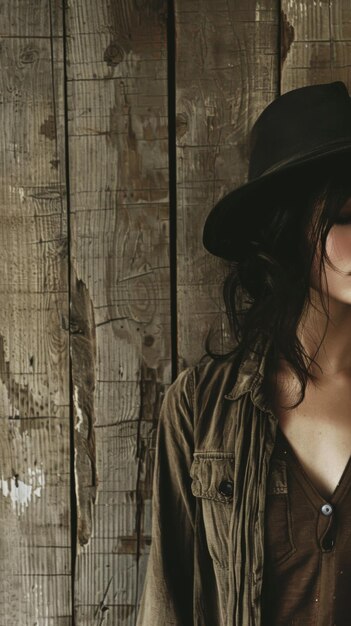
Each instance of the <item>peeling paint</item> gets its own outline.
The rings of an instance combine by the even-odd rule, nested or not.
[[[80,431],[80,427],[83,422],[83,414],[81,409],[79,405],[79,397],[78,399],[79,390],[77,385],[74,385],[74,404],[78,418],[78,422],[74,425],[76,430]]]
[[[259,2],[257,2],[255,8],[255,20],[256,22],[260,22],[261,20],[261,7]]]
[[[293,25],[288,22],[287,16],[283,10],[281,13],[281,48],[280,52],[281,58],[281,67],[283,66],[295,37],[295,33]]]
[[[20,199],[21,203],[23,203],[25,198],[25,192],[23,187],[19,187],[11,185],[9,185],[9,193],[12,194],[18,194]]]
[[[58,390],[53,403],[49,405],[50,400],[41,396],[36,398],[26,382],[20,383],[11,374],[9,351],[4,337],[0,332],[0,381],[5,387],[7,392],[8,400],[9,419],[16,419],[20,420],[20,431],[22,434],[25,430],[25,422],[22,418],[27,417],[32,415],[27,411],[30,406],[32,414],[39,416],[42,410],[47,415],[50,409],[51,414],[55,414],[56,408],[59,404],[61,397],[61,390]],[[37,424],[31,424],[31,431],[35,428],[42,428],[38,419]]]
[[[25,195],[24,188],[22,187],[18,187],[18,192],[20,199],[21,203],[25,202],[24,201]]]
[[[38,468],[28,468],[28,478],[27,482],[19,479],[17,475],[5,480],[2,474],[0,481],[0,488],[4,496],[11,498],[12,507],[18,514],[22,514],[33,498],[33,496],[40,497],[42,488],[45,484],[45,477],[42,469]]]

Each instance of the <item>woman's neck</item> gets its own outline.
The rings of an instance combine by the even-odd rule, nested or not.
[[[319,294],[315,289],[311,288],[311,303],[301,320],[297,331],[297,335],[309,357],[314,359],[317,365],[311,364],[311,370],[318,378],[338,376],[351,376],[351,304],[329,298],[329,321],[322,306]]]

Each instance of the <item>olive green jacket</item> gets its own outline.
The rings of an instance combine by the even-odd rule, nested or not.
[[[277,420],[266,404],[261,385],[263,379],[267,348],[267,343],[260,358],[253,352],[241,363],[238,373],[234,371],[233,358],[222,361],[212,359],[184,369],[168,389],[163,400],[158,424],[152,498],[152,540],[136,626],[261,626],[261,596],[264,550],[264,514],[267,472],[275,440]]]

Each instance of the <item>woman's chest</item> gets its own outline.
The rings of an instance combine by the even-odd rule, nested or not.
[[[327,498],[333,493],[342,475],[351,454],[351,380],[328,381],[318,387],[307,386],[305,398],[297,408],[293,409],[285,408],[297,399],[295,387],[285,379],[283,384],[278,385],[273,404],[273,411],[277,418],[280,427],[305,471],[322,495]]]

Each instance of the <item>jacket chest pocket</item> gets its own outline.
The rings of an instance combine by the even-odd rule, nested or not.
[[[190,473],[192,480],[191,487],[193,495],[198,498],[201,508],[208,549],[213,562],[222,568],[229,568],[228,552],[229,532],[233,504],[234,482],[234,454],[223,452],[198,452],[194,451]]]

